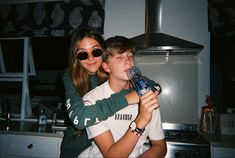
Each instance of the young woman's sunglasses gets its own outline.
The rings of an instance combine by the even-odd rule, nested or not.
[[[88,53],[84,51],[85,52],[78,52],[80,53],[76,54],[76,58],[79,60],[84,60],[88,59]],[[93,51],[91,52],[94,57],[100,57],[102,54],[102,50],[100,49],[93,49],[95,50],[91,50]]]

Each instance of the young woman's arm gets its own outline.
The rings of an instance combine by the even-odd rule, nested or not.
[[[93,125],[97,123],[97,121],[101,121],[106,119],[121,109],[127,106],[130,104],[138,103],[139,102],[139,98],[136,93],[136,92],[132,91],[134,92],[128,93],[131,91],[124,90],[119,93],[115,94],[114,94],[109,98],[98,101],[92,106],[85,106],[83,101],[79,94],[77,93],[76,89],[72,83],[71,78],[68,72],[65,72],[63,79],[65,89],[66,101],[66,105],[68,114],[74,126],[79,129],[82,129],[89,126]]]

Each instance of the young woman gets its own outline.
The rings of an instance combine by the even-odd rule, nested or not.
[[[104,41],[101,35],[93,29],[86,28],[79,30],[77,28],[71,38],[70,53],[70,68],[64,73],[63,80],[65,89],[66,97],[66,105],[68,114],[71,121],[70,124],[64,134],[64,137],[61,146],[61,158],[71,158],[76,157],[86,148],[91,145],[91,140],[88,140],[86,131],[84,128],[95,124],[99,122],[108,118],[121,109],[131,104],[139,102],[139,98],[135,91],[131,92],[127,90],[124,90],[116,94],[111,95],[109,98],[97,101],[93,106],[85,106],[82,98],[86,93],[102,83],[107,80],[107,75],[103,70],[101,66],[102,62],[102,55],[104,47]],[[154,82],[150,82],[155,86],[160,86]]]

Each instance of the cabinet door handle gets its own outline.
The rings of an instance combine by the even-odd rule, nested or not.
[[[27,148],[32,149],[33,148],[33,144],[29,144],[27,147]]]

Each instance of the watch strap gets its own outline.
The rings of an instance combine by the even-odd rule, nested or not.
[[[145,130],[145,128],[142,129],[137,127],[137,125],[135,129],[132,129],[131,126],[129,126],[130,130],[135,134],[139,136],[141,136]],[[134,122],[136,121],[132,121],[131,124]]]

